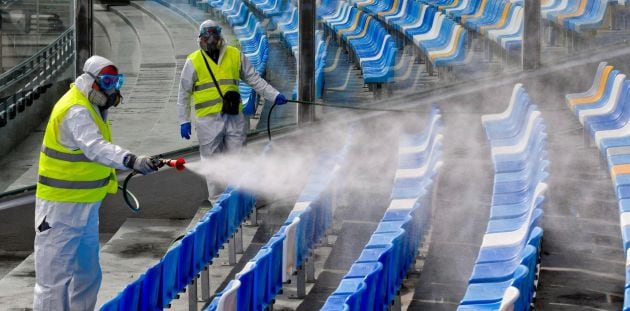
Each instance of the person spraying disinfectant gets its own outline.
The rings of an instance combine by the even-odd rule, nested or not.
[[[227,46],[221,32],[221,27],[212,20],[206,20],[200,25],[198,41],[200,49],[188,55],[181,74],[177,106],[179,116],[181,138],[190,139],[191,131],[191,103],[195,110],[197,136],[199,141],[199,147],[202,160],[208,159],[214,154],[220,152],[239,152],[243,146],[246,138],[246,123],[242,111],[243,107],[239,92],[239,80],[243,80],[251,86],[266,99],[278,105],[282,105],[288,103],[286,97],[280,93],[257,74],[247,57],[236,48],[231,46]],[[207,178],[209,200],[218,193],[217,186]]]
[[[99,229],[98,210],[107,193],[115,193],[117,189],[116,169],[132,169],[142,174],[148,174],[158,170],[157,161],[147,156],[138,156],[113,143],[107,115],[109,109],[120,104],[122,100],[120,89],[123,83],[123,76],[111,61],[100,56],[92,56],[84,63],[83,72],[54,106],[47,125],[40,154],[36,195],[35,220],[36,234],[34,244],[35,270],[34,310],[94,310],[101,281],[101,269],[99,263]]]

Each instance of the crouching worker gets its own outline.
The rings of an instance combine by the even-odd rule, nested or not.
[[[112,62],[100,56],[92,56],[84,63],[83,72],[54,106],[47,125],[40,154],[36,195],[34,248],[36,281],[34,292],[33,310],[94,310],[101,281],[101,271],[99,263],[99,208],[107,193],[115,193],[117,189],[116,169],[133,169],[143,174],[151,173],[158,169],[147,156],[137,156],[117,145],[113,144],[107,114],[109,108],[117,106],[123,100],[119,90],[123,83],[123,77]]]

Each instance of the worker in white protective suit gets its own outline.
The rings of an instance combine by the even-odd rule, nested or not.
[[[239,93],[239,80],[243,80],[266,99],[280,105],[286,104],[287,98],[270,85],[257,73],[247,57],[236,48],[231,46],[227,46],[221,32],[221,28],[215,21],[207,20],[200,25],[198,42],[200,49],[188,55],[187,59],[182,70],[177,105],[180,122],[180,132],[183,139],[190,139],[191,131],[191,105],[195,107],[196,126],[201,158],[208,159],[212,154],[220,152],[239,152],[244,144],[246,137],[246,122],[242,111],[243,107]],[[217,194],[217,189],[211,180],[207,179],[209,198]]]
[[[84,63],[83,72],[55,105],[46,128],[39,161],[39,172],[36,195],[35,222],[36,233],[34,247],[36,282],[34,292],[33,309],[57,311],[68,310],[94,310],[101,281],[101,271],[99,263],[99,230],[98,212],[106,193],[115,193],[117,189],[116,169],[133,169],[143,174],[154,172],[159,168],[146,156],[137,156],[112,143],[110,127],[107,118],[108,109],[119,104],[122,100],[120,93],[123,77],[111,61],[99,56],[92,56]]]

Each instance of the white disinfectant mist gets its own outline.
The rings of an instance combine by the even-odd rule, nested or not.
[[[307,129],[300,129],[285,137],[275,136],[270,148],[264,148],[265,143],[256,143],[246,147],[239,153],[220,153],[209,158],[185,164],[189,170],[216,183],[221,187],[229,185],[239,186],[249,191],[269,197],[282,198],[299,195],[321,156],[334,156],[339,154],[346,144],[363,147],[367,152],[352,153],[346,157],[346,163],[360,164],[365,163],[368,170],[362,172],[359,178],[348,178],[345,187],[368,190],[364,187],[363,182],[383,178],[383,168],[396,166],[395,160],[388,155],[397,148],[397,139],[405,125],[412,124],[415,131],[425,121],[426,115],[412,113],[408,119],[398,114],[357,114],[347,116],[342,120],[324,122]]]
[[[298,134],[283,138],[279,136],[274,138],[273,143],[257,142],[244,147],[240,153],[222,153],[216,154],[209,158],[187,163],[186,167],[191,171],[215,183],[220,188],[230,185],[239,186],[248,191],[269,197],[282,198],[298,195],[302,190],[306,181],[318,158],[322,153],[333,154],[339,150],[343,144],[344,135],[338,133],[344,129],[337,128],[332,135],[329,130],[318,130],[315,135],[309,130],[304,131],[300,130]]]

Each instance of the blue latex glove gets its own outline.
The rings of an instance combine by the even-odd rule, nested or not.
[[[283,105],[287,103],[287,101],[286,97],[282,94],[278,94],[275,100],[275,104],[278,105]]]
[[[192,123],[188,122],[180,125],[180,129],[181,137],[187,140],[190,139],[191,131],[191,124]]]

